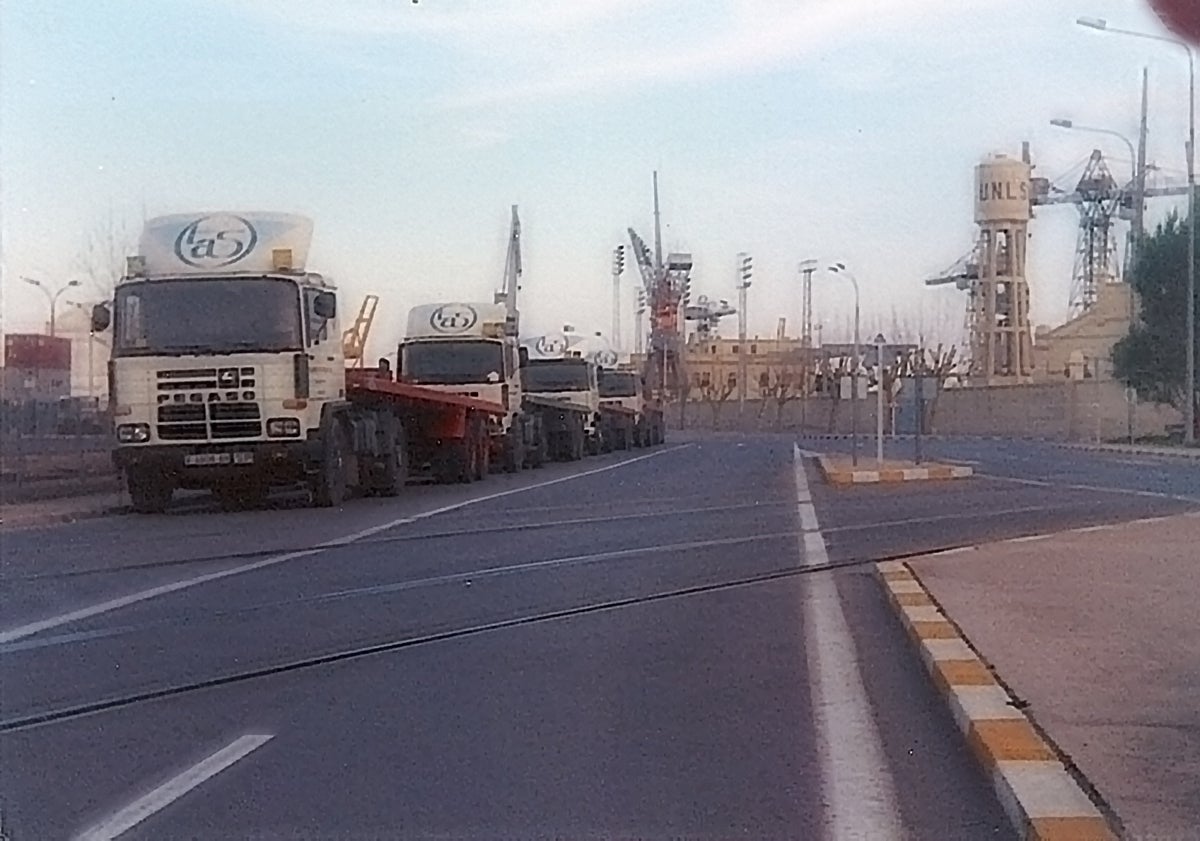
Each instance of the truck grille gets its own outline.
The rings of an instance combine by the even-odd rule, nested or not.
[[[257,373],[253,367],[236,367],[165,370],[156,372],[157,388],[157,436],[162,441],[202,441],[260,437],[262,433],[261,412],[256,400]]]

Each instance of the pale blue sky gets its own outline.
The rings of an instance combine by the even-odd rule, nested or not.
[[[1039,175],[1057,177],[1099,144],[1126,168],[1129,156],[1120,141],[1050,128],[1057,115],[1135,135],[1141,66],[1151,67],[1151,160],[1183,175],[1187,68],[1182,50],[1079,28],[1076,15],[1102,16],[1125,28],[1162,31],[1142,0],[576,0],[550,4],[531,0],[164,0],[160,2],[6,0],[0,12],[0,147],[4,326],[27,329],[44,317],[45,299],[17,279],[22,273],[60,282],[76,275],[83,243],[111,219],[135,234],[144,214],[220,209],[266,209],[305,213],[316,220],[312,267],[334,276],[352,308],[367,291],[384,298],[373,338],[386,345],[399,335],[407,308],[429,300],[488,299],[501,273],[509,204],[519,203],[525,227],[524,325],[531,334],[569,322],[583,329],[609,330],[609,254],[629,224],[651,237],[650,172],[660,168],[667,247],[694,252],[696,292],[732,299],[735,252],[751,252],[756,271],[750,309],[752,331],[771,334],[780,314],[797,321],[796,264],[800,259],[845,260],[862,279],[866,319],[887,328],[893,306],[911,326],[955,332],[964,300],[952,290],[926,291],[920,281],[966,252],[973,241],[971,169],[986,152],[1016,153],[1030,139]],[[1036,321],[1050,324],[1065,317],[1075,237],[1074,209],[1045,208],[1032,226],[1031,275]],[[830,341],[845,330],[852,295],[836,278],[819,275],[815,306]],[[627,273],[626,343],[634,275]],[[1173,205],[1153,202],[1152,220]]]

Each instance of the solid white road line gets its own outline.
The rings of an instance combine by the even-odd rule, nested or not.
[[[810,677],[814,719],[825,806],[825,836],[832,841],[855,839],[886,841],[903,838],[893,781],[863,683],[852,636],[842,606],[835,579],[831,573],[818,573],[805,577],[803,602],[806,650]],[[805,565],[823,565],[829,560],[814,514],[813,530],[805,532],[801,547]],[[800,449],[794,449],[794,473],[798,499],[810,497]]]
[[[312,548],[277,555],[218,571],[188,578],[136,592],[9,629],[0,633],[0,644],[10,643],[49,629],[116,610],[147,600],[210,582],[317,554],[326,549],[344,546],[380,532],[476,504],[601,473],[691,446],[683,444],[578,473],[542,482],[476,497],[391,521],[323,542]]]
[[[245,735],[164,783],[148,793],[76,836],[76,841],[111,841],[166,807],[209,779],[232,765],[263,745],[273,737],[269,735]]]
[[[1050,487],[1129,496],[1136,496],[1154,499],[1163,499],[1193,503],[1200,503],[1200,497],[1196,497],[1126,488],[1025,479],[1016,477],[982,473],[974,474],[982,478],[1040,487]]]

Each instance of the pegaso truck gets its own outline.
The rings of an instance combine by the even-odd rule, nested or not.
[[[211,490],[227,508],[260,502],[273,485],[307,486],[316,506],[339,506],[352,491],[396,494],[404,484],[412,453],[440,452],[465,480],[481,475],[482,428],[501,408],[485,401],[433,392],[393,381],[385,369],[347,379],[335,288],[327,278],[305,268],[313,224],[304,217],[286,214],[221,212],[165,216],[149,220],[111,302],[93,310],[93,330],[113,329],[109,381],[115,439],[113,461],[123,473],[135,511],[162,512],[178,488]]]
[[[599,395],[602,406],[621,406],[634,413],[633,444],[638,447],[653,446],[665,441],[663,413],[647,396],[644,380],[638,371],[619,368],[602,368],[599,372]]]
[[[630,448],[634,440],[634,412],[617,402],[601,400],[599,377],[600,368],[593,354],[586,354],[584,349],[571,347],[571,337],[550,335],[527,341],[526,346],[533,351],[525,372],[526,387],[530,394],[562,405],[580,408],[585,413],[584,430],[584,446],[590,454]]]

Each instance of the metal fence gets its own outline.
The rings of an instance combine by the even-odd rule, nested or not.
[[[0,407],[0,494],[5,502],[106,491],[115,480],[116,474],[111,461],[112,440],[106,417],[95,410],[95,406],[87,401],[66,400],[62,401],[5,401]]]

